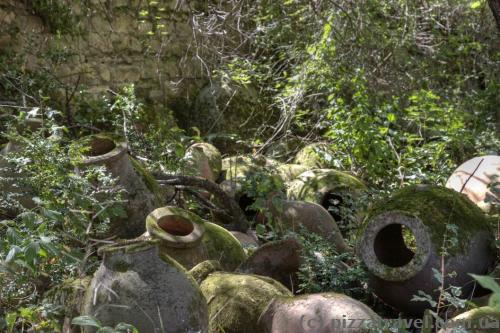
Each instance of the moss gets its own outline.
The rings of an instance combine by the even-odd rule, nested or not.
[[[330,149],[330,145],[326,143],[314,143],[306,146],[298,152],[295,158],[294,163],[304,165],[311,168],[328,168],[334,166],[334,152]]]
[[[241,178],[245,178],[251,174],[265,172],[266,160],[263,156],[256,157],[250,156],[235,156],[229,158],[223,159],[222,164],[222,169],[225,173],[225,179],[230,180]]]
[[[457,253],[461,250],[465,250],[471,237],[478,231],[482,231],[492,232],[484,213],[464,195],[453,190],[438,186],[430,185],[413,185],[400,190],[390,197],[379,201],[367,212],[365,221],[367,222],[372,218],[382,213],[392,211],[402,211],[418,218],[428,227],[432,241],[437,249],[440,249],[443,243],[444,235],[447,234],[447,225],[452,224],[458,227],[457,235],[458,239],[457,246],[452,249],[447,249],[451,253]]]
[[[80,311],[80,307],[83,301],[84,295],[91,282],[91,276],[81,278],[64,280],[61,284],[49,290],[44,296],[44,301],[51,304],[61,306],[64,311],[64,316],[71,318],[78,316]]]
[[[300,175],[291,183],[287,194],[289,199],[307,201],[321,204],[326,193],[331,192],[338,192],[340,193],[344,191],[351,192],[359,192],[365,190],[366,186],[359,180],[353,176],[343,172],[329,169],[317,169],[305,172]]]
[[[460,327],[467,329],[473,329],[469,332],[481,333],[479,332],[487,332],[496,333],[500,332],[500,310],[496,308],[490,307],[481,307],[469,311],[459,315],[448,322],[455,330],[449,329],[443,330],[444,333],[453,332]]]
[[[133,239],[131,240],[125,240],[118,242],[114,244],[104,246],[98,249],[98,253],[101,255],[108,254],[112,254],[121,252],[122,253],[132,253],[139,252],[154,246],[158,246],[159,242],[158,240],[151,240]]]
[[[200,284],[207,277],[212,273],[218,271],[222,270],[220,263],[216,260],[207,260],[200,263],[191,269],[189,272],[194,279]]]
[[[130,156],[130,160],[133,166],[136,171],[140,176],[149,190],[154,194],[156,201],[157,205],[161,205],[164,201],[163,191],[159,184],[149,171],[138,161]]]
[[[277,171],[283,181],[286,182],[291,181],[298,177],[301,174],[311,169],[307,166],[298,164],[283,164],[277,167]]]
[[[209,332],[213,333],[218,332],[227,332],[252,333],[259,332],[257,325],[258,319],[262,312],[273,298],[279,296],[292,296],[291,292],[278,282],[272,279],[255,275],[247,275],[218,272],[210,275],[204,280],[200,287],[208,303],[209,315],[210,320],[209,327]]]
[[[206,233],[202,240],[207,250],[209,258],[219,260],[222,267],[226,270],[233,271],[242,263],[246,260],[246,255],[244,250],[239,241],[228,231],[224,228],[215,224],[209,222],[205,222]]]

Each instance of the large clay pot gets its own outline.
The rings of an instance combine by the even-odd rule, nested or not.
[[[482,211],[463,195],[443,187],[424,185],[415,185],[402,189],[389,198],[376,203],[368,213],[365,225],[361,231],[358,247],[359,255],[371,274],[370,286],[379,297],[392,306],[410,315],[421,315],[425,309],[429,307],[428,303],[410,300],[421,291],[437,298],[436,290],[441,284],[435,277],[433,269],[441,271],[441,255],[444,243],[447,254],[444,258],[445,277],[444,286],[456,286],[462,288],[462,298],[468,298],[474,285],[473,280],[469,273],[484,274],[488,272],[495,260],[492,231]],[[454,271],[454,277],[447,276]],[[453,230],[449,227],[453,223]]]
[[[205,178],[214,182],[219,178],[222,167],[222,160],[221,155],[217,148],[208,143],[197,143],[190,146],[186,151],[183,161],[184,162],[183,171],[186,174]]]
[[[446,183],[446,187],[450,188],[456,191],[466,194],[468,198],[486,212],[490,211],[492,206],[491,202],[495,202],[500,205],[500,197],[497,196],[500,191],[500,156],[489,155],[487,156],[476,157],[467,161],[461,165],[455,170]],[[495,186],[491,187],[495,182]]]
[[[127,191],[123,198],[127,201],[125,208],[127,215],[125,218],[115,218],[111,221],[110,234],[117,235],[122,238],[131,238],[136,237],[144,233],[145,229],[144,222],[148,214],[156,208],[160,206],[163,200],[162,195],[162,191],[156,181],[139,162],[128,155],[128,148],[126,143],[114,139],[109,136],[99,134],[83,139],[85,143],[90,146],[90,150],[86,155],[82,163],[83,166],[105,166],[108,172],[114,177],[118,178],[118,183]]]
[[[355,177],[346,173],[329,169],[315,169],[303,173],[290,183],[287,193],[288,200],[298,200],[316,203],[328,210],[337,223],[345,223],[340,225],[342,230],[345,230],[345,236],[356,226],[348,225],[340,212],[344,209],[353,209],[353,204],[366,189],[365,185]],[[356,223],[358,221],[350,221]]]
[[[289,200],[273,200],[272,205],[269,210],[274,220],[274,224],[275,228],[280,229],[285,232],[289,231],[296,232],[310,232],[321,236],[325,239],[331,241],[339,253],[352,251],[350,247],[345,242],[338,227],[336,222],[328,212],[327,210],[318,204],[310,202]],[[262,214],[258,215],[263,218]]]
[[[265,157],[261,156],[244,155],[240,156],[235,156],[222,159],[222,168],[223,176],[224,180],[236,181],[243,180],[253,174],[258,173],[265,173],[266,161]]]
[[[216,272],[211,274],[201,283],[200,287],[208,303],[208,307],[210,320],[210,327],[209,332],[214,333],[228,332],[241,333],[253,333],[260,332],[257,325],[258,319],[262,312],[270,301],[275,297],[282,296],[292,296],[290,291],[278,282],[272,279],[255,275],[245,275],[220,272]]]
[[[207,304],[197,284],[181,265],[169,257],[160,253],[156,241],[129,241],[99,249],[103,256],[103,262],[95,274],[86,295],[82,313],[97,318],[104,325],[113,327],[121,322],[133,325],[141,332],[164,333],[207,332],[208,323]],[[83,330],[87,333],[96,332],[94,328],[87,327]]]
[[[333,167],[338,168],[342,165],[336,165],[333,152],[330,147],[329,143],[320,142],[308,145],[301,149],[295,156],[294,163],[299,164],[306,166],[310,168],[328,168]]]
[[[270,277],[286,286],[289,289],[293,291],[298,289],[298,279],[297,275],[302,261],[302,245],[294,238],[289,238],[285,239],[269,242],[256,249],[238,269],[238,273],[253,274]]]
[[[237,239],[227,230],[215,224],[205,221],[195,214],[183,209],[176,207],[169,206],[156,209],[148,215],[146,222],[146,226],[149,236],[160,241],[160,246],[161,252],[172,257],[187,269],[190,269],[199,263],[209,259],[218,260],[223,268],[230,271],[236,269],[246,258],[245,252]]]
[[[291,333],[345,333],[350,332],[355,333],[376,331],[369,329],[381,324],[379,316],[364,304],[343,294],[331,293],[316,294],[304,295],[292,298],[286,297],[277,297],[269,304],[259,319],[259,325],[264,333],[280,333],[284,332]]]

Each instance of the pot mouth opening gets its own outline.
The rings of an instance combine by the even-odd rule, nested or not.
[[[242,194],[239,199],[238,203],[240,207],[249,221],[251,221],[255,220],[258,214],[258,212],[255,208],[251,207],[255,202],[256,200],[246,194]]]
[[[390,224],[379,231],[374,240],[374,248],[375,254],[380,262],[385,265],[393,268],[405,266],[412,261],[417,250],[417,246],[415,236],[411,230],[411,229],[404,225],[400,224]]]
[[[84,155],[91,157],[99,156],[104,155],[110,152],[117,147],[115,143],[112,139],[104,137],[94,137],[91,139],[90,146],[90,150]]]
[[[175,236],[186,236],[190,234],[194,231],[194,224],[187,219],[181,216],[169,215],[171,216],[164,216],[160,218],[157,222],[158,226],[165,232]]]

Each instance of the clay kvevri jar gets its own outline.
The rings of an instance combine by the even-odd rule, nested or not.
[[[300,174],[296,179],[289,183],[287,194],[288,200],[296,200],[316,203],[328,210],[337,223],[341,223],[345,221],[340,212],[344,209],[353,209],[353,204],[361,195],[366,189],[365,185],[355,177],[346,173],[340,171],[329,169],[314,169]],[[351,231],[352,226],[340,224],[339,227],[347,232]],[[357,220],[361,220],[360,215]]]
[[[215,224],[205,221],[195,214],[178,207],[169,206],[156,209],[147,216],[146,223],[146,228],[149,236],[160,241],[160,248],[161,252],[172,257],[187,269],[190,269],[199,263],[208,260],[218,260],[223,269],[231,271],[235,269],[246,259],[246,255],[239,241],[227,230]]]
[[[183,173],[189,175],[202,177],[214,182],[219,178],[222,167],[222,161],[221,154],[216,147],[208,143],[196,143],[190,146],[186,151],[183,159],[184,165],[182,169]]]
[[[306,166],[310,168],[323,168],[340,167],[339,165],[335,165],[334,153],[331,149],[329,144],[324,142],[319,142],[317,143],[309,144],[300,150],[295,156],[294,163]]]
[[[454,286],[460,287],[462,291],[461,298],[468,298],[474,285],[473,280],[469,273],[484,275],[491,269],[495,260],[492,231],[483,212],[464,195],[443,187],[427,185],[414,185],[402,189],[389,198],[376,203],[368,213],[365,226],[361,229],[358,247],[359,254],[371,275],[370,286],[379,297],[392,306],[405,313],[418,316],[429,306],[427,302],[410,301],[421,291],[436,298],[436,291],[441,283],[436,279],[433,269],[441,271],[441,252],[445,248],[444,265],[446,275],[444,283],[445,287]]]
[[[449,328],[444,328],[439,331],[439,333],[450,333],[467,331],[473,333],[500,333],[500,309],[486,306],[482,307],[476,308],[461,314],[453,318],[447,322]]]
[[[500,156],[489,155],[487,156],[476,157],[467,161],[461,165],[455,170],[446,183],[446,187],[450,188],[456,191],[466,194],[468,198],[486,212],[490,211],[492,206],[491,202],[500,202],[500,197],[497,196],[500,191]],[[492,186],[493,185],[496,181],[496,185]]]
[[[123,218],[117,217],[111,221],[110,232],[112,235],[116,235],[122,238],[131,238],[136,237],[144,233],[145,229],[144,220],[151,211],[160,206],[163,200],[162,195],[162,191],[156,181],[139,162],[128,155],[128,148],[126,142],[121,142],[103,134],[98,134],[83,139],[83,144],[91,147],[81,164],[84,166],[105,166],[112,176],[118,178],[118,182],[126,191],[123,199],[128,200],[125,204],[125,208],[127,216]]]
[[[220,272],[216,272],[209,275],[200,285],[203,294],[207,300],[210,320],[210,325],[209,332],[214,333],[226,332],[239,333],[252,333],[261,332],[258,327],[258,318],[271,300],[275,297],[282,296],[292,296],[291,292],[278,282],[270,278],[254,275],[248,275]]]
[[[345,333],[350,332],[354,333],[371,332],[375,330],[370,330],[370,326],[380,325],[380,317],[366,305],[352,298],[342,294],[334,293],[322,293],[318,294],[303,295],[295,297],[278,297],[274,299],[269,304],[262,314],[259,319],[259,325],[263,333],[301,333],[305,332],[324,333]]]
[[[85,296],[82,314],[96,317],[103,325],[113,327],[119,323],[126,323],[135,326],[140,332],[163,333],[207,332],[208,325],[207,304],[196,282],[181,265],[171,258],[159,253],[157,241],[127,241],[102,248],[98,251],[103,255],[103,262],[95,274]],[[97,329],[90,327],[85,327],[84,333],[93,333]]]

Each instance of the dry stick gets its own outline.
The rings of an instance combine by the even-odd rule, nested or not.
[[[228,211],[234,220],[234,223],[226,226],[229,229],[244,232],[248,229],[248,222],[242,210],[238,204],[234,199],[221,189],[219,185],[211,181],[201,177],[191,176],[177,175],[155,174],[160,184],[175,185],[180,185],[201,188],[211,193],[221,202],[227,204]]]
[[[476,167],[472,173],[467,179],[463,185],[460,191],[460,193],[462,193],[470,179],[472,178],[477,171],[484,160],[484,158],[483,157]]]

